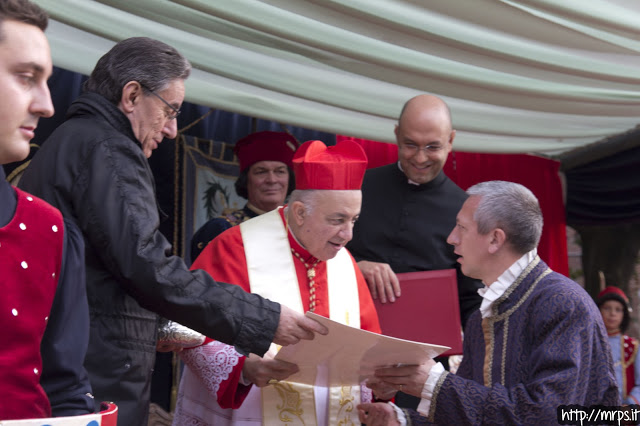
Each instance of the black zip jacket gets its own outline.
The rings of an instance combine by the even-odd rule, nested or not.
[[[65,217],[73,219],[83,233],[86,248],[87,290],[90,309],[90,343],[85,363],[96,399],[116,402],[119,407],[119,425],[146,425],[151,377],[155,358],[158,314],[187,326],[217,340],[233,345],[243,354],[254,353],[261,355],[267,351],[278,325],[280,305],[243,291],[240,287],[216,282],[202,270],[190,271],[180,257],[172,256],[170,244],[159,231],[160,212],[156,199],[153,175],[128,119],[117,107],[98,94],[90,93],[81,96],[71,105],[65,122],[56,129],[39,150],[21,179],[19,186],[57,207]]]

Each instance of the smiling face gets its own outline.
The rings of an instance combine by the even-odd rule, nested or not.
[[[32,138],[40,117],[51,117],[54,112],[47,81],[52,72],[52,64],[48,42],[43,32],[36,26],[15,21],[7,20],[0,24],[3,38],[0,42],[0,92],[4,98],[0,105],[0,164],[23,160],[29,155],[29,143]]]
[[[455,254],[459,256],[458,263],[460,263],[463,274],[469,277],[480,279],[486,284],[490,284],[494,281],[488,271],[489,259],[491,240],[490,234],[482,235],[478,233],[477,224],[473,217],[481,198],[476,196],[471,196],[466,200],[456,218],[456,224],[447,239],[447,243],[453,245],[455,250]]]
[[[157,96],[159,96],[176,109],[179,109],[184,99],[185,91],[183,79],[176,79],[171,81],[165,89],[156,91],[157,97],[149,92],[145,93],[138,82],[128,82],[123,92],[131,101],[131,105],[121,107],[130,120],[134,134],[141,144],[145,155],[148,159],[165,137],[172,139],[177,136],[177,121],[173,117],[174,111]],[[128,93],[126,88],[133,84]]]
[[[256,207],[264,211],[269,211],[273,210],[284,203],[287,193],[289,178],[289,172],[286,164],[278,161],[258,161],[249,167],[247,178],[247,184],[248,200]]]
[[[606,328],[608,332],[619,331],[621,325],[624,317],[624,310],[625,308],[622,303],[616,300],[606,300],[600,307],[600,311]]]
[[[395,129],[396,141],[398,145],[399,162],[407,178],[418,184],[425,184],[437,177],[446,162],[448,155],[451,151],[455,133],[452,129],[449,115],[445,104],[440,100],[432,96],[422,95],[409,101],[406,106]]]
[[[299,201],[294,202],[290,207],[295,223],[291,225],[295,236],[304,248],[312,255],[322,261],[332,259],[352,238],[353,227],[360,213],[362,195],[360,190],[346,190],[342,191],[332,190],[325,190],[316,192],[310,211],[305,211],[305,206]]]

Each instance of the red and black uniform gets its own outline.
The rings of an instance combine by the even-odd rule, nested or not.
[[[7,343],[0,348],[0,393],[3,397],[0,407],[0,420],[9,419],[41,418],[53,416],[88,414],[94,411],[94,403],[86,372],[82,366],[88,343],[88,308],[84,283],[83,242],[77,228],[63,219],[59,211],[40,199],[10,186],[4,179],[4,171],[0,168],[0,285],[3,296],[0,300],[0,339]]]

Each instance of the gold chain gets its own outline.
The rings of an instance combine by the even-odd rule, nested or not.
[[[315,311],[316,303],[316,297],[315,290],[316,292],[315,279],[316,273],[315,268],[319,262],[319,259],[316,259],[314,263],[311,265],[304,261],[297,251],[291,246],[291,250],[297,259],[299,259],[307,270],[307,277],[309,281],[309,301],[310,311],[313,312]]]

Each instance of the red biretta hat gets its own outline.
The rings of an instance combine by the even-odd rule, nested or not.
[[[313,189],[326,190],[360,190],[368,161],[364,150],[358,143],[348,140],[341,142],[334,146],[327,147],[322,141],[306,141],[298,150],[293,159],[293,168],[296,180],[296,189],[303,190]]]
[[[292,167],[292,159],[295,152],[299,145],[295,138],[287,132],[261,131],[250,134],[236,142],[234,150],[238,158],[241,172],[245,170],[255,163],[261,161],[279,161],[286,164],[287,166]]]

